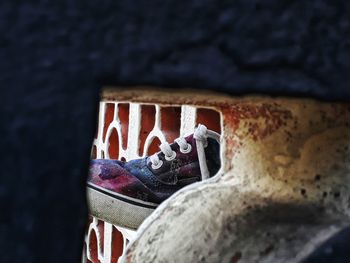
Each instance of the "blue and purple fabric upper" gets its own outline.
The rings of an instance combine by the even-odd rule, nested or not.
[[[159,159],[163,161],[163,165],[157,169],[153,169],[149,157],[124,162],[116,160],[102,159],[92,160],[88,178],[88,183],[96,185],[122,195],[148,202],[159,204],[181,188],[190,184],[201,180],[201,173],[199,165],[196,144],[196,140],[191,135],[185,138],[187,142],[192,146],[192,150],[188,153],[181,153],[178,143],[174,143],[169,146],[176,152],[176,159],[169,161],[166,160],[164,155],[161,151],[158,154]],[[208,143],[205,149],[205,154],[210,176],[215,175],[220,167],[220,145],[215,139],[207,138]]]

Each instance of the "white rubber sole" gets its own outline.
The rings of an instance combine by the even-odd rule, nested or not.
[[[88,183],[87,187],[87,191],[88,207],[91,215],[109,223],[119,226],[131,229],[137,229],[140,224],[154,211],[158,204],[147,202],[119,194],[90,183]]]

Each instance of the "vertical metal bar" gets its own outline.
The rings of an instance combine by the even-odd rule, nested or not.
[[[113,225],[109,223],[105,222],[104,223],[104,237],[103,252],[104,250],[103,255],[104,256],[103,263],[111,263],[112,253],[112,237]]]
[[[103,131],[105,124],[105,115],[106,103],[104,102],[100,102],[99,113],[98,128],[98,132],[96,141],[96,146],[97,150],[96,157],[98,159],[102,158],[102,153],[104,148],[103,137]]]
[[[193,133],[195,127],[197,114],[197,110],[196,107],[186,105],[182,105],[181,108],[181,121],[180,132],[180,136],[185,136],[188,134]]]
[[[134,103],[130,103],[129,112],[129,117],[128,142],[128,146],[126,150],[127,160],[135,159],[140,157],[138,153],[139,153],[139,139],[141,127],[141,108],[140,104]]]

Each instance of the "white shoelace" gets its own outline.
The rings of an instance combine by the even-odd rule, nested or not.
[[[199,163],[201,174],[201,179],[203,180],[209,178],[210,176],[206,160],[205,151],[204,147],[207,147],[207,138],[215,139],[220,144],[220,135],[212,130],[208,130],[205,125],[199,124],[197,128],[195,129],[194,134],[194,138],[196,141],[196,145]],[[169,143],[165,142],[159,146],[161,151],[165,156],[166,161],[173,161],[176,157],[176,152],[171,149]],[[187,143],[186,139],[184,137],[180,137],[174,141],[178,144],[180,148],[180,152],[185,153],[189,153],[192,149],[191,145]],[[158,158],[159,152],[149,157],[151,162],[152,168],[155,169],[159,169],[163,165],[163,161]]]

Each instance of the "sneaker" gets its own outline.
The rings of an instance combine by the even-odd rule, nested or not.
[[[173,144],[163,143],[159,146],[161,151],[151,156],[126,162],[116,160],[104,159],[92,160],[87,185],[87,194],[90,213],[94,216],[115,225],[132,229],[136,229],[151,212],[162,202],[180,189],[188,185],[211,177],[217,173],[220,167],[220,135],[213,131],[209,130],[203,125],[199,125],[193,134],[185,138],[181,137],[175,140]]]

